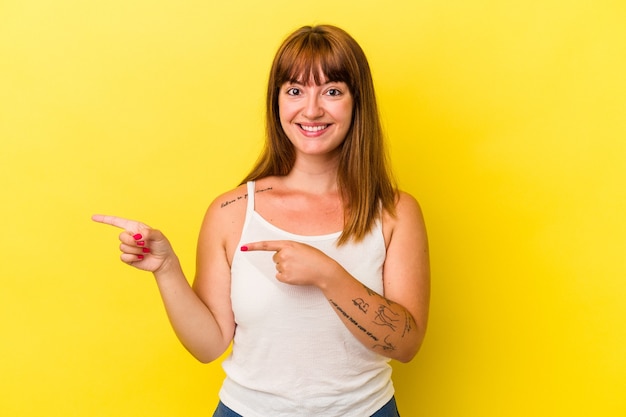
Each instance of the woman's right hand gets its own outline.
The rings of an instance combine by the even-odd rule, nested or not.
[[[92,220],[96,222],[106,224],[120,228],[125,230],[119,235],[121,255],[120,260],[141,270],[157,273],[175,257],[172,247],[166,237],[158,230],[152,228],[143,223],[119,217],[97,214],[92,216]]]

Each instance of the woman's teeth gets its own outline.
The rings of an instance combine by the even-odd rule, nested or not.
[[[300,127],[304,130],[308,132],[317,132],[322,130],[328,127],[328,125],[309,126],[300,125]]]

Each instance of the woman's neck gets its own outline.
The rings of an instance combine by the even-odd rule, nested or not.
[[[302,190],[308,193],[318,194],[337,193],[337,180],[338,160],[314,161],[310,159],[305,160],[301,159],[297,160],[292,170],[283,178],[285,186],[289,188]]]

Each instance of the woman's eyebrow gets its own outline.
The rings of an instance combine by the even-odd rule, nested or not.
[[[301,80],[287,80],[284,84],[296,85],[301,86],[306,86],[310,84],[312,85],[321,86],[326,86],[328,85],[341,83],[348,84],[344,81],[340,80],[328,80],[320,84],[314,83],[305,82]]]

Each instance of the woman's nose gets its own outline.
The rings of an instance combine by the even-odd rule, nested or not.
[[[303,116],[309,119],[315,119],[320,117],[324,114],[323,108],[320,101],[320,96],[317,94],[310,94],[307,98],[303,112]]]

